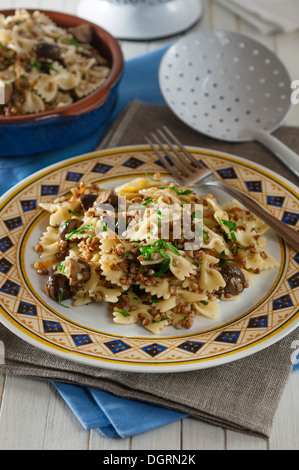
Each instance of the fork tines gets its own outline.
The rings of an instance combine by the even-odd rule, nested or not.
[[[154,141],[153,143],[149,138],[145,137],[146,141],[152,148],[163,164],[176,179],[184,183],[187,183],[189,178],[194,179],[194,173],[202,172],[202,177],[205,177],[212,172],[206,169],[207,168],[200,164],[196,159],[170,130],[165,126],[163,126],[163,131],[159,129],[157,130],[157,134],[151,133],[151,136]]]

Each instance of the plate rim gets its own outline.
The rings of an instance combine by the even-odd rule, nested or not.
[[[166,365],[157,363],[141,364],[123,361],[118,363],[112,360],[81,355],[75,351],[67,351],[56,344],[54,349],[35,338],[36,334],[28,332],[22,325],[15,326],[16,321],[8,319],[5,311],[0,306],[0,322],[13,333],[21,339],[37,348],[66,360],[70,360],[93,367],[133,372],[154,373],[168,373],[181,372],[209,368],[229,363],[244,358],[262,350],[276,343],[292,332],[299,324],[299,310],[293,314],[289,320],[276,331],[270,333],[265,337],[255,341],[253,346],[245,345],[236,351],[226,352],[216,358],[204,358],[191,360],[186,363],[171,363]],[[93,158],[101,158],[111,154],[133,151],[134,152],[151,150],[150,145],[140,144],[112,147],[70,157],[40,169],[24,178],[3,194],[0,198],[0,212],[14,195],[29,184],[33,184],[43,173],[44,176],[52,171],[61,169],[80,160],[87,160]],[[234,154],[217,150],[202,147],[186,145],[189,150],[208,155],[222,157],[244,165],[254,170],[258,169],[263,174],[274,179],[278,184],[282,185],[299,200],[299,195],[295,184],[289,181],[272,170],[260,164]],[[121,338],[125,336],[115,335]],[[149,341],[154,339],[149,337]],[[164,174],[168,174],[165,170]]]

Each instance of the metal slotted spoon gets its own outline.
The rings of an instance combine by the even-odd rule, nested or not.
[[[271,134],[281,125],[290,108],[291,80],[285,67],[273,52],[261,44],[244,35],[227,31],[207,30],[188,34],[170,47],[162,59],[159,72],[159,79],[161,91],[168,105],[181,120],[199,132],[220,140],[238,142],[257,140],[270,150],[290,169],[299,177],[299,156]]]

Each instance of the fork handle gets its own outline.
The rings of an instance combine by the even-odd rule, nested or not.
[[[206,185],[218,187],[237,199],[247,208],[264,221],[267,225],[273,229],[291,246],[298,252],[299,250],[299,232],[298,232],[283,222],[282,222],[273,216],[256,202],[240,191],[220,181],[208,181],[202,184]]]

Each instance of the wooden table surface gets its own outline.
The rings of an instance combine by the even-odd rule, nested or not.
[[[86,431],[82,426],[50,383],[43,381],[7,375],[0,375],[0,450],[69,450],[73,449],[84,450],[233,450],[280,450],[284,449],[299,450],[299,371],[293,373],[286,388],[277,411],[270,439],[256,438],[203,423],[191,418],[127,439],[108,439],[101,436],[100,432],[96,430]],[[229,30],[244,33],[260,41],[277,53],[288,69],[293,80],[299,79],[299,62],[298,57],[299,31],[289,34],[277,34],[265,37],[237,17],[225,10],[212,0],[206,0],[203,18],[192,30],[213,28]],[[71,13],[76,13],[77,0],[1,0],[1,8],[11,8],[20,7],[58,10]],[[134,57],[174,40],[174,38],[147,42],[120,41],[125,59]],[[299,126],[299,106],[293,105],[286,124]]]

